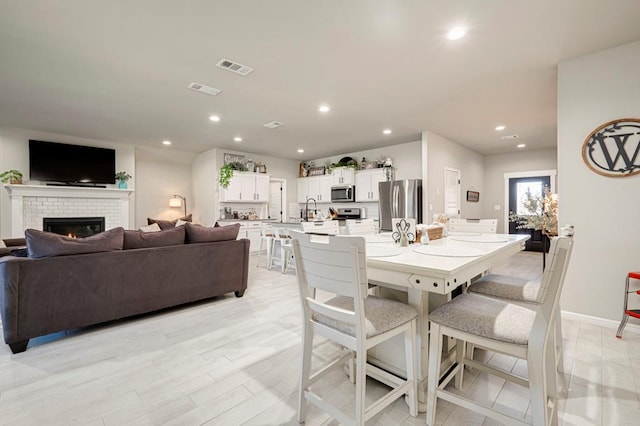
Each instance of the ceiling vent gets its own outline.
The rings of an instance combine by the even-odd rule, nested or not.
[[[268,128],[273,129],[280,127],[284,125],[284,123],[276,121],[274,121],[264,124],[264,127]]]
[[[222,59],[217,63],[217,67],[245,76],[252,72],[253,68],[231,61],[227,59]]]
[[[219,95],[218,94],[222,91],[219,89],[211,87],[201,84],[193,82],[188,87],[189,89],[203,93],[213,96]]]
[[[511,139],[517,139],[519,136],[516,134],[512,135],[508,135],[502,136],[500,138],[504,140]]]

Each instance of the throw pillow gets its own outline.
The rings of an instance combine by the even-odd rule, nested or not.
[[[147,232],[132,230],[124,230],[124,243],[123,247],[125,250],[132,249],[181,245],[185,243],[185,231],[184,227],[177,227],[165,231],[157,232]]]
[[[180,219],[178,219],[175,225],[175,227],[179,227],[184,225],[189,222],[185,221],[184,221]]]
[[[0,248],[6,248],[6,244],[5,244],[4,240],[0,239]]]
[[[219,227],[207,227],[200,225],[189,223],[185,224],[186,232],[186,243],[198,243],[222,241],[235,240],[239,232],[240,224],[238,223],[232,225]]]
[[[156,223],[160,226],[161,230],[164,230],[175,227],[176,224],[178,220],[182,220],[188,222],[192,222],[192,214],[189,214],[189,215],[176,219],[172,221],[166,220],[162,220],[149,218],[147,219],[148,223],[148,225],[153,225],[151,224]]]
[[[28,253],[26,248],[22,248],[24,249],[19,249],[13,250],[10,252],[11,256],[18,257],[28,257]]]
[[[33,258],[37,258],[66,255],[102,252],[122,250],[123,244],[124,230],[121,226],[89,237],[76,239],[69,237],[52,233],[31,229],[27,229],[25,233],[27,248],[29,257]]]
[[[140,227],[139,230],[140,231],[148,233],[156,232],[160,232],[161,230],[160,225],[159,227],[158,223],[153,223],[153,224],[145,226]]]

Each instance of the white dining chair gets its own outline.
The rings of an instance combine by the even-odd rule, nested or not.
[[[347,235],[368,235],[377,234],[375,224],[373,219],[349,219],[345,221]]]
[[[338,221],[327,220],[329,221],[326,221],[301,222],[302,228],[303,233],[309,233],[329,235],[339,235],[339,225]]]
[[[342,424],[351,425],[361,425],[397,399],[406,395],[410,416],[417,416],[417,347],[416,326],[417,311],[411,306],[395,301],[368,295],[365,241],[362,236],[335,236],[306,234],[294,231],[292,241],[303,314],[303,350],[298,401],[298,422],[305,422],[308,401],[330,415]],[[352,358],[355,353],[355,412],[353,418],[340,409],[342,401],[338,401],[338,406],[333,405],[314,390],[315,384],[335,367],[343,367],[344,363]],[[403,379],[393,375],[367,362],[367,350],[398,335],[403,335],[407,378]],[[319,335],[344,347],[349,351],[311,373],[314,335]],[[380,375],[395,385],[390,391],[369,405],[365,407],[366,375]],[[326,297],[316,298],[316,288],[334,294],[333,298],[325,302]]]
[[[293,256],[293,252],[291,242],[291,236],[288,229],[280,228],[273,228],[273,246],[271,252],[271,256],[269,259],[269,265],[268,269],[271,270],[274,258],[274,252],[278,246],[280,251],[281,271],[283,274],[287,272],[290,266],[294,265]]]
[[[509,425],[521,425],[525,424],[544,425],[557,424],[557,392],[553,325],[573,245],[573,238],[564,236],[553,238],[549,252],[550,262],[544,273],[537,298],[538,304],[526,307],[505,301],[469,293],[460,295],[429,314],[430,326],[429,361],[427,399],[427,425],[434,426],[438,399],[442,399]],[[445,389],[448,383],[455,377],[455,387],[460,389],[465,364],[486,373],[493,374],[528,388],[530,393],[532,424],[488,405],[484,405],[465,396]],[[509,372],[468,358],[465,353],[466,341],[477,346],[516,357],[527,361],[528,375],[526,379]],[[456,339],[456,365],[441,378],[442,340],[445,335]]]
[[[270,270],[271,268],[272,253],[274,248],[274,231],[271,225],[264,225],[260,232],[260,241],[257,256],[256,268],[260,266],[260,259],[262,258],[263,248],[264,244],[265,260],[265,267]]]
[[[497,219],[472,219],[450,218],[448,221],[448,229],[449,235],[460,233],[497,233]]]

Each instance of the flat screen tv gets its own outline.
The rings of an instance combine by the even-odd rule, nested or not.
[[[34,180],[72,184],[115,184],[115,150],[103,148],[30,140],[29,147],[30,180]]]

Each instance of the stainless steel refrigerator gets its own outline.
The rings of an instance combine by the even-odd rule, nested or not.
[[[422,179],[412,179],[410,180],[401,180],[379,183],[379,225],[381,231],[392,231],[392,218],[416,218],[416,224],[422,223]]]

